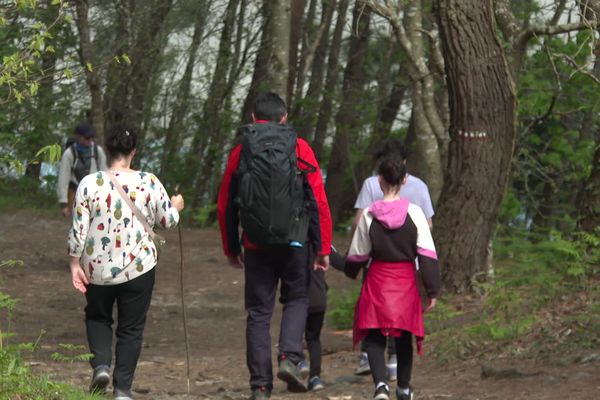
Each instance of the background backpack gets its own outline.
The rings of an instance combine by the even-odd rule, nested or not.
[[[98,147],[96,142],[94,141],[91,151],[90,157],[83,158],[77,149],[77,144],[75,139],[69,138],[65,145],[64,151],[72,151],[74,160],[71,168],[78,182],[80,182],[84,177],[90,173],[91,162],[91,158],[94,158],[97,168],[99,167],[98,160]]]
[[[304,173],[298,169],[296,152],[297,135],[291,127],[274,123],[265,123],[242,127],[243,139],[239,166],[237,172],[238,195],[237,200],[240,207],[240,218],[242,227],[249,240],[255,244],[263,246],[288,244],[292,242],[304,243],[307,239],[309,218],[308,211],[308,202],[303,191]]]

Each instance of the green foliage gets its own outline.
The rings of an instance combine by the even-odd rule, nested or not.
[[[11,400],[15,399],[26,400],[88,400],[101,399],[104,397],[97,395],[89,395],[66,384],[58,383],[53,381],[47,376],[34,374],[28,366],[23,361],[21,353],[22,350],[15,346],[7,348],[0,348],[0,380],[2,384],[0,388],[0,400]]]
[[[66,362],[72,363],[79,361],[89,361],[94,355],[86,352],[81,352],[86,349],[85,346],[80,345],[66,344],[59,344],[60,352],[55,352],[50,355],[51,359],[55,361]]]
[[[327,312],[329,320],[336,329],[349,329],[352,327],[354,312],[354,307],[359,296],[360,292],[360,285],[354,288],[345,290],[337,290],[331,289],[328,294],[328,308]]]
[[[32,210],[55,210],[56,206],[55,181],[56,177],[44,177],[41,187],[39,181],[24,177],[20,179],[0,178],[0,209],[6,211],[23,210],[21,209]]]
[[[42,16],[45,10],[41,10],[37,1],[24,1],[20,0],[10,5],[3,5],[1,9],[0,28],[0,38],[3,43],[3,48],[0,54],[2,58],[0,65],[0,88],[3,98],[0,103],[5,103],[13,100],[20,103],[27,98],[37,95],[40,80],[44,78],[44,73],[37,68],[37,62],[42,59],[45,53],[55,53],[55,48],[47,43],[53,38],[52,30],[61,23],[63,9],[66,4],[62,1],[53,1],[51,7],[57,7],[58,11],[54,14],[55,18],[49,19]],[[18,32],[14,28],[18,28]]]

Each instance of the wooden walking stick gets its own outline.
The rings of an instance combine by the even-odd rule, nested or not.
[[[184,260],[183,245],[181,225],[181,218],[178,224],[179,245],[180,249],[180,280],[181,302],[181,307],[183,323],[184,335],[186,354],[186,366],[187,388],[187,394],[189,395],[191,390],[190,383],[190,357],[188,336],[187,329],[186,309],[185,305],[184,290]],[[175,189],[175,193],[179,195],[179,185],[177,185]]]

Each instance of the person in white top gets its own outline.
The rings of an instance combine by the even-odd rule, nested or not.
[[[87,175],[94,172],[107,170],[107,157],[101,146],[94,141],[95,133],[92,127],[86,123],[81,123],[75,127],[72,138],[68,140],[62,155],[58,172],[57,193],[59,205],[61,213],[64,217],[70,217],[76,190],[81,180]]]
[[[104,393],[110,379],[109,373],[112,357],[113,320],[112,316],[113,304],[117,303],[118,323],[116,329],[116,362],[113,373],[113,384],[115,400],[132,400],[131,389],[134,374],[140,353],[146,316],[150,304],[155,278],[155,267],[157,263],[157,250],[148,233],[111,180],[111,173],[149,225],[171,228],[177,225],[180,211],[184,208],[183,198],[179,195],[169,198],[161,182],[152,174],[131,169],[131,163],[136,151],[136,136],[134,132],[121,126],[115,126],[107,135],[106,148],[112,160],[109,171],[90,174],[81,180],[76,193],[72,213],[72,224],[68,239],[71,275],[74,288],[86,296],[85,320],[90,351],[94,356],[90,361],[93,371],[90,391]]]

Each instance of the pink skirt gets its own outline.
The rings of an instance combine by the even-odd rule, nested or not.
[[[408,331],[416,337],[418,353],[422,355],[422,344],[424,337],[424,325],[422,304],[417,285],[416,276],[416,270],[413,262],[386,262],[374,260],[371,264],[365,280],[362,287],[360,296],[355,307],[353,331],[353,345],[357,344],[366,337],[371,329],[380,329],[384,336],[401,337],[401,331]]]

